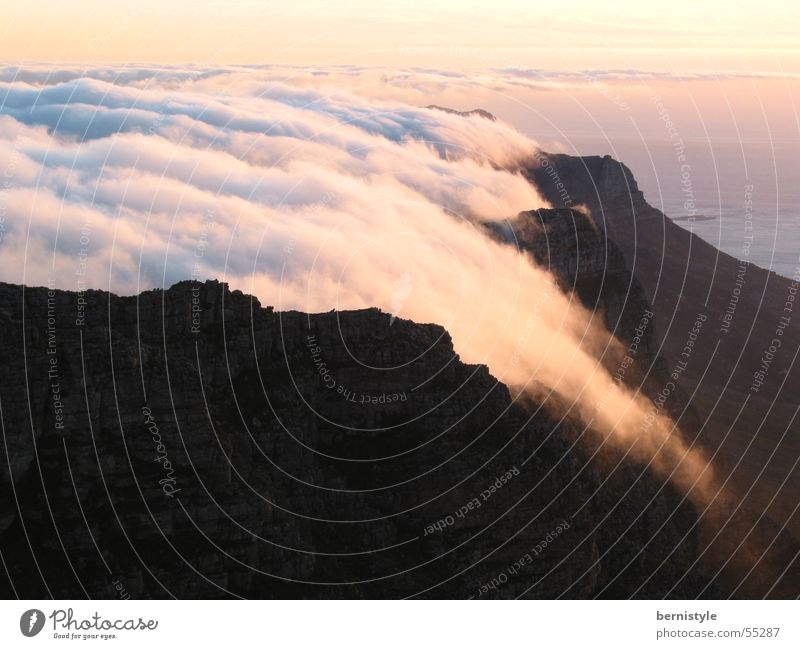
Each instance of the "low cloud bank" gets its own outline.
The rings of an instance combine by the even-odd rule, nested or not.
[[[556,288],[551,276],[513,248],[487,239],[480,224],[546,205],[516,169],[537,150],[534,142],[502,123],[422,108],[409,103],[376,99],[385,80],[373,73],[350,74],[346,85],[339,70],[328,74],[295,71],[279,77],[274,69],[228,68],[215,70],[134,68],[123,70],[6,70],[0,77],[0,148],[3,281],[75,290],[89,286],[126,294],[184,279],[220,278],[278,308],[320,311],[377,306],[398,317],[443,324],[451,333],[457,350],[467,362],[486,364],[497,378],[521,392],[557,393],[597,434],[694,494],[710,492],[712,478],[701,455],[685,446],[672,423],[641,394],[615,385],[596,350],[616,350],[617,344],[590,313]]]

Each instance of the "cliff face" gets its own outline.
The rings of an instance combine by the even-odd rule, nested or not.
[[[673,222],[646,201],[628,167],[608,156],[581,157],[542,153],[524,171],[543,196],[558,207],[585,205],[607,239],[623,253],[628,271],[640,283],[653,312],[658,349],[670,367],[687,360],[680,382],[702,424],[699,441],[715,461],[718,471],[755,511],[767,509],[774,519],[800,535],[796,495],[800,486],[800,423],[795,415],[800,384],[800,368],[796,361],[800,343],[800,316],[794,302],[799,283],[725,254]],[[688,359],[685,354],[690,333],[699,319],[704,319]],[[742,221],[743,258],[748,234]]]
[[[0,403],[4,436],[0,469],[0,549],[10,576],[0,583],[5,597],[118,597],[121,589],[132,597],[514,597],[629,597],[694,596],[710,583],[693,572],[698,557],[696,513],[667,486],[625,463],[605,482],[569,441],[576,432],[536,407],[523,411],[484,367],[463,364],[453,352],[449,336],[441,327],[394,320],[376,310],[319,314],[277,313],[223,284],[182,282],[171,289],[122,298],[94,290],[83,295],[0,284],[0,329],[3,333]],[[713,582],[704,595],[717,594]]]
[[[485,225],[490,235],[524,251],[546,268],[625,344],[637,343],[635,362],[624,380],[655,396],[678,361],[699,312],[707,318],[679,384],[664,407],[713,457],[728,485],[746,492],[732,514],[718,503],[701,518],[671,487],[623,459],[602,465],[588,459],[595,449],[578,442],[582,428],[550,417],[536,402],[520,407],[484,367],[462,364],[442,327],[395,320],[377,310],[319,314],[279,313],[220,283],[186,283],[125,299],[95,290],[82,295],[0,284],[1,349],[0,410],[4,436],[0,466],[0,550],[9,574],[0,587],[6,596],[176,597],[686,597],[736,594],[796,596],[796,541],[782,526],[795,503],[792,466],[800,455],[784,392],[798,381],[787,355],[777,359],[762,392],[748,394],[754,361],[781,312],[779,298],[792,283],[750,265],[745,272],[748,285],[724,334],[720,332],[732,284],[719,281],[740,273],[738,264],[673,224],[647,204],[628,169],[612,159],[551,156],[526,172],[542,193],[561,208],[524,212],[504,223]],[[754,551],[719,580],[714,577],[732,556]],[[796,354],[797,331],[792,322],[782,348]],[[743,589],[740,566],[755,567]]]
[[[514,219],[486,224],[487,229],[493,237],[528,253],[537,265],[550,271],[563,291],[574,294],[578,299],[606,329],[627,344],[637,340],[635,355],[638,365],[663,374],[667,367],[660,356],[652,319],[651,307],[641,283],[629,270],[624,254],[588,214],[578,210],[561,208],[557,209],[541,209],[519,213]]]
[[[657,330],[658,325],[651,305],[641,283],[629,268],[623,251],[586,211],[566,208],[554,208],[522,212],[512,219],[485,224],[491,236],[528,254],[537,265],[550,271],[563,292],[575,297],[589,312],[589,317],[623,343],[621,349],[610,346],[601,345],[597,353],[601,362],[612,376],[620,376],[623,383],[654,399],[669,380],[670,368],[664,357]],[[701,425],[683,387],[678,384],[664,407],[665,412],[680,422],[683,436],[692,438],[699,432]]]
[[[758,598],[768,591],[774,596],[796,597],[797,588],[786,575],[796,574],[800,528],[797,494],[800,483],[800,425],[796,416],[800,374],[796,361],[800,345],[800,321],[795,303],[799,283],[729,256],[669,220],[663,213],[648,204],[628,167],[608,156],[577,157],[559,154],[540,154],[524,172],[544,197],[558,207],[580,206],[598,226],[599,237],[622,254],[626,271],[641,288],[642,296],[622,305],[622,320],[635,320],[643,298],[653,312],[652,345],[670,368],[681,367],[680,381],[665,407],[712,461],[719,481],[731,495],[730,502],[723,498],[711,504],[701,540],[705,556],[731,563],[735,555],[748,565],[749,583],[744,587],[740,577],[732,578],[730,587]],[[665,384],[657,371],[645,392],[651,394]],[[570,237],[563,233],[550,247],[570,247]],[[757,546],[748,552],[741,551],[744,538]],[[748,234],[742,220],[743,257]]]

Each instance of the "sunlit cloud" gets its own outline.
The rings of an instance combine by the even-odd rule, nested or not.
[[[217,69],[141,69],[117,72],[105,68],[73,76],[65,71],[6,71],[0,84],[0,166],[6,170],[2,196],[4,281],[54,286],[64,289],[103,288],[125,295],[187,279],[219,278],[281,310],[324,311],[378,306],[392,315],[445,326],[464,361],[481,364],[520,394],[556,394],[606,441],[677,480],[682,489],[708,491],[711,474],[700,454],[687,448],[666,415],[653,415],[650,400],[627,387],[609,394],[611,380],[602,355],[619,353],[619,345],[596,317],[555,287],[554,277],[513,247],[485,236],[485,221],[500,221],[545,204],[519,170],[537,151],[536,143],[503,122],[428,109],[414,103],[374,98],[364,91],[375,79],[337,70],[309,72],[256,68]],[[406,79],[407,88],[424,87],[433,72]],[[486,83],[503,84],[502,76]]]

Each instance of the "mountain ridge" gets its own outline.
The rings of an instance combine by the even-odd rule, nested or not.
[[[376,310],[317,314],[277,313],[218,282],[186,283],[121,299],[96,290],[85,296],[85,324],[73,326],[78,294],[0,284],[0,325],[10,340],[26,343],[4,347],[0,394],[6,438],[0,492],[7,513],[0,527],[0,547],[11,572],[3,590],[25,596],[116,597],[112,581],[123,583],[132,597],[402,597],[625,596],[642,587],[641,596],[662,596],[675,585],[674,595],[690,596],[706,585],[690,566],[697,557],[694,511],[671,489],[626,467],[605,484],[592,466],[569,451],[568,422],[558,424],[543,411],[534,416],[512,403],[509,393],[484,367],[461,364],[443,328],[395,320]],[[48,311],[55,321],[61,428],[54,401],[47,329]],[[557,528],[564,531],[536,561],[522,567],[518,562]],[[509,472],[491,494],[491,506],[456,514]],[[659,550],[633,560],[644,538],[657,538]],[[193,333],[193,305],[201,303],[200,333]],[[365,370],[363,362],[376,367],[403,365],[402,371]],[[617,493],[637,485],[621,509]],[[603,558],[600,549],[613,543],[617,550]],[[509,580],[508,568],[516,564],[519,576]]]
[[[781,353],[776,354],[763,385],[755,386],[754,378],[762,366],[763,357],[780,326],[784,308],[798,288],[798,282],[728,255],[676,224],[647,202],[628,166],[610,156],[574,156],[541,152],[522,169],[543,197],[555,206],[582,209],[602,228],[603,236],[623,253],[629,273],[641,284],[646,300],[652,307],[659,351],[672,368],[681,361],[688,333],[700,312],[708,319],[681,381],[703,425],[700,440],[729,482],[756,510],[767,507],[775,520],[785,521],[796,536],[800,531],[795,494],[800,487],[797,460],[800,456],[800,423],[795,418],[796,394],[800,393],[800,371],[796,359],[800,344],[800,318],[794,316],[787,327],[780,329]]]

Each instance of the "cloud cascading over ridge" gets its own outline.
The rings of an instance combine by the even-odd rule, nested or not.
[[[456,349],[468,362],[486,364],[496,377],[521,391],[544,386],[577,405],[575,411],[602,434],[667,474],[675,469],[682,488],[709,487],[703,458],[683,445],[670,420],[660,415],[652,422],[649,400],[627,389],[608,395],[612,380],[594,353],[616,343],[592,315],[554,287],[552,276],[517,251],[484,237],[480,222],[507,218],[545,204],[516,169],[537,150],[534,142],[504,124],[476,116],[464,117],[395,100],[377,100],[381,75],[351,75],[346,85],[319,71],[316,85],[312,73],[241,67],[212,70],[193,68],[99,70],[7,70],[0,74],[0,164],[4,172],[0,206],[4,281],[74,290],[87,286],[126,294],[184,279],[219,278],[282,310],[318,311],[376,306],[403,318],[442,324],[451,332]],[[607,403],[601,413],[590,404]]]

